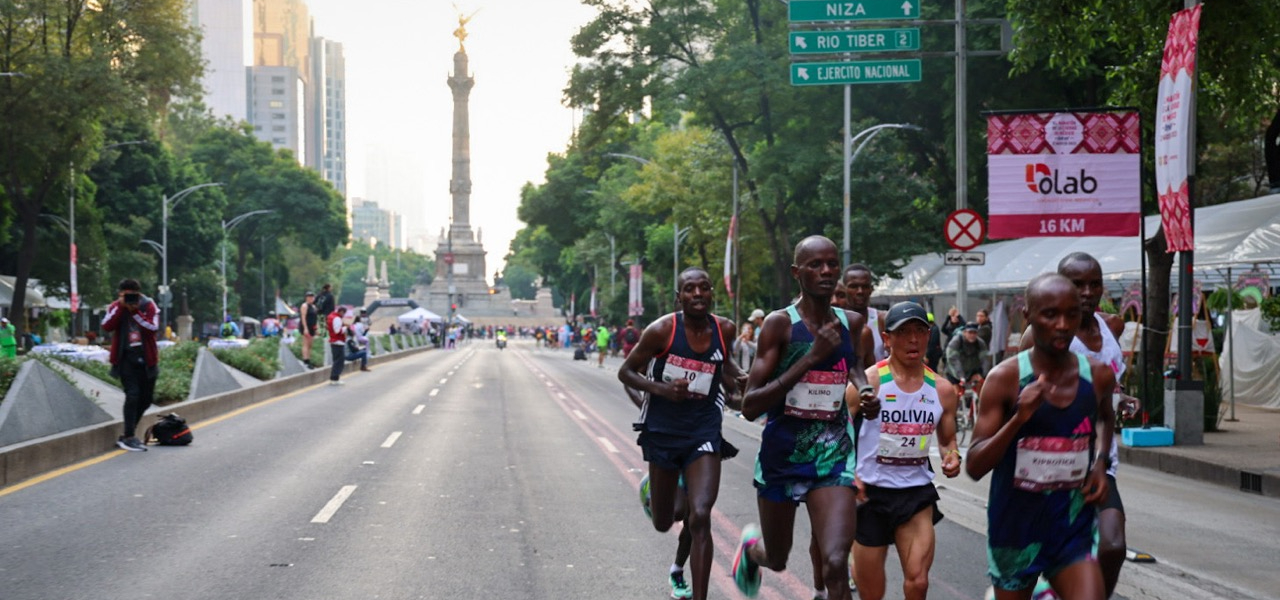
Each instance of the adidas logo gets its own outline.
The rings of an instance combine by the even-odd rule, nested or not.
[[[1092,421],[1086,418],[1073,430],[1072,435],[1076,436],[1087,435],[1093,433],[1093,428]]]
[[[698,448],[697,452],[713,453],[714,449],[711,442],[705,442]]]
[[[711,361],[723,361],[724,357],[719,348],[717,348],[714,352],[710,358]]]

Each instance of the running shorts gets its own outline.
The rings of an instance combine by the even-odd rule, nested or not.
[[[871,547],[889,546],[894,543],[896,530],[907,522],[922,510],[932,510],[932,523],[936,525],[944,517],[937,506],[940,497],[934,485],[929,484],[898,489],[866,485],[867,501],[858,508],[857,527],[855,541],[862,546]]]
[[[711,440],[697,439],[660,433],[641,432],[636,443],[641,446],[644,460],[654,466],[665,469],[682,471],[690,464],[705,454],[720,454],[722,439],[718,436]]]

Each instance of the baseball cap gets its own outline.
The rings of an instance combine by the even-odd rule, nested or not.
[[[309,290],[305,292],[304,297],[307,296],[313,296],[316,294],[312,291]]]
[[[757,308],[751,313],[748,320],[753,320],[759,318],[764,318],[765,314],[763,310]]]
[[[978,327],[976,323],[967,323],[963,328],[963,330],[968,331],[977,331]]]
[[[893,331],[904,324],[913,320],[917,320],[926,326],[929,326],[928,313],[921,305],[914,302],[906,301],[895,304],[891,307],[886,317],[885,322],[887,331]]]

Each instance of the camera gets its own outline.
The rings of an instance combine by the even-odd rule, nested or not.
[[[123,299],[125,304],[135,305],[140,303],[141,297],[141,293],[125,293]]]

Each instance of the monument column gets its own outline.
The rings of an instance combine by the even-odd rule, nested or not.
[[[452,91],[453,98],[452,165],[453,169],[450,184],[450,191],[452,198],[452,222],[451,227],[455,241],[472,241],[469,218],[469,207],[471,188],[469,134],[469,94],[474,84],[474,78],[468,74],[468,58],[462,45],[461,40],[466,36],[464,31],[460,37],[460,50],[453,55],[454,72],[448,79],[448,84]]]

